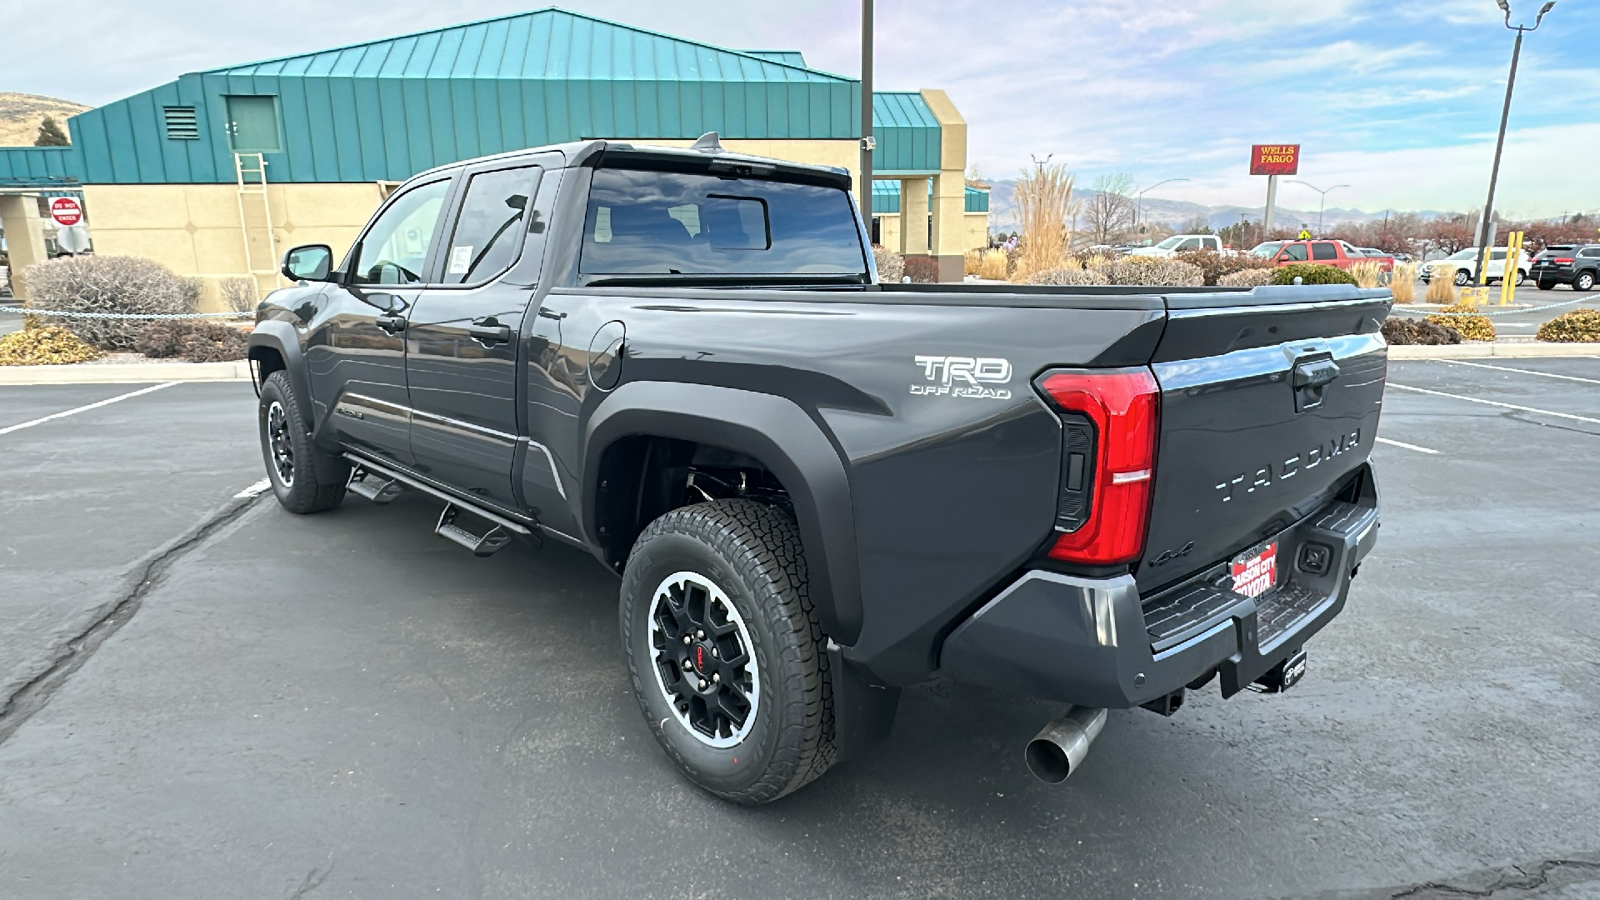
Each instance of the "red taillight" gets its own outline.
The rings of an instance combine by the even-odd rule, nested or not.
[[[1574,258],[1562,258],[1558,257],[1551,260],[1554,264],[1563,265],[1569,265],[1574,262]]]
[[[1100,371],[1059,371],[1045,374],[1038,382],[1039,389],[1063,412],[1080,414],[1091,422],[1094,434],[1093,466],[1088,479],[1091,488],[1087,518],[1072,531],[1059,535],[1048,554],[1052,559],[1107,566],[1136,560],[1142,551],[1147,525],[1158,426],[1159,388],[1150,370],[1140,369]]]

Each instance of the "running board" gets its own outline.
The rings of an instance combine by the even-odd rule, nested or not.
[[[391,502],[403,492],[406,486],[396,479],[374,474],[364,466],[358,465],[352,467],[346,488],[350,492],[381,505]]]
[[[511,534],[502,525],[495,523],[488,531],[481,535],[475,534],[455,524],[458,515],[465,510],[454,503],[447,503],[436,527],[436,534],[472,551],[477,557],[489,557],[511,542]]]

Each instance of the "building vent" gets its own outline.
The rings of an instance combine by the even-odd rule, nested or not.
[[[195,108],[191,106],[163,106],[166,135],[169,140],[199,140],[199,134]]]

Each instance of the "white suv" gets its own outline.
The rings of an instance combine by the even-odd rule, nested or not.
[[[1458,287],[1472,284],[1481,256],[1479,248],[1467,248],[1445,258],[1424,264],[1418,273],[1425,284],[1437,277],[1443,277],[1453,281]],[[1488,268],[1488,284],[1500,283],[1506,273],[1507,248],[1493,248]],[[1514,280],[1515,285],[1520,286],[1524,283],[1531,264],[1526,254],[1519,254]]]
[[[1152,246],[1136,249],[1129,252],[1128,256],[1137,256],[1171,258],[1180,252],[1208,249],[1218,253],[1223,253],[1223,245],[1220,237],[1212,234],[1183,234],[1170,237]]]

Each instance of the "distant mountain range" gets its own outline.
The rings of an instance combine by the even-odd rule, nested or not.
[[[87,106],[50,97],[12,92],[0,92],[0,146],[32,146],[37,138],[39,127],[46,116],[53,116],[66,132],[66,118],[88,110]]]
[[[1143,202],[1144,220],[1177,228],[1202,215],[1212,229],[1238,224],[1243,217],[1259,221],[1263,207],[1234,205],[1210,206],[1192,202],[1162,199],[1146,195]],[[987,181],[991,186],[990,209],[990,230],[995,231],[1011,231],[1017,228],[1014,180]],[[1367,222],[1398,211],[1393,210],[1370,212],[1339,207],[1325,209],[1322,216],[1324,224]],[[1279,205],[1275,213],[1276,223],[1292,226],[1302,223],[1311,224],[1317,221],[1317,211],[1294,209]],[[1097,194],[1093,189],[1074,189],[1074,199],[1085,203]],[[1432,218],[1444,214],[1438,211],[1426,210],[1415,213],[1424,218]],[[1080,217],[1080,230],[1084,227]]]

